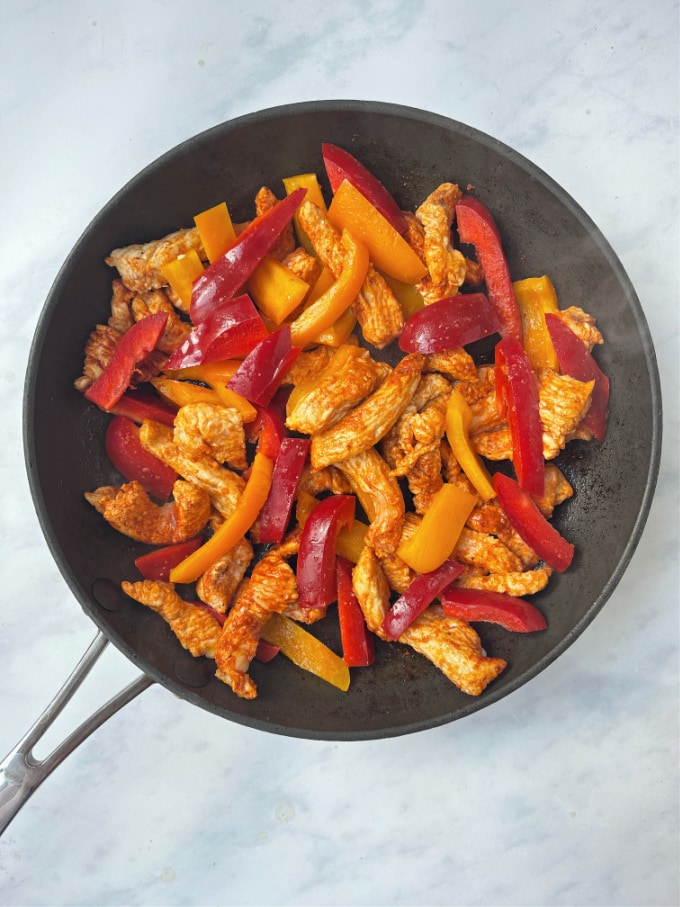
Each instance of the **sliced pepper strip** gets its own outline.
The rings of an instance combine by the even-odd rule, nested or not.
[[[415,284],[427,274],[427,268],[412,248],[376,208],[349,182],[345,179],[338,188],[328,211],[328,218],[335,228],[341,230],[347,229],[367,246],[372,263],[381,271],[407,284]]]
[[[501,324],[496,312],[482,292],[446,297],[431,304],[412,315],[405,324],[399,339],[399,346],[403,351],[427,354],[440,352],[460,347],[500,332]]]
[[[463,566],[449,557],[436,569],[428,573],[420,574],[414,578],[405,591],[394,603],[390,608],[383,619],[382,628],[386,636],[395,642],[411,624],[429,605],[436,598],[463,572]]]
[[[558,367],[558,359],[548,330],[545,316],[549,313],[556,313],[559,309],[557,297],[554,286],[547,275],[514,282],[513,289],[520,311],[523,329],[523,344],[533,369],[551,369],[556,371]]]
[[[523,491],[515,480],[501,473],[496,473],[492,478],[500,506],[513,527],[520,536],[536,553],[543,561],[558,572],[563,572],[570,566],[574,553],[574,546],[561,536],[554,526],[547,521],[540,512],[535,502],[527,492]]]
[[[609,380],[599,367],[586,346],[575,333],[556,316],[548,314],[545,319],[556,350],[562,372],[578,380],[586,382],[594,380],[595,382],[591,398],[591,404],[583,423],[589,428],[595,438],[600,441],[604,441],[607,426],[609,393]]]
[[[495,371],[496,397],[500,416],[506,415],[512,440],[512,460],[521,487],[530,494],[541,495],[544,490],[543,428],[539,410],[538,385],[527,355],[521,343],[515,337],[505,337],[495,347]]]
[[[336,541],[341,526],[351,527],[354,517],[355,503],[356,499],[350,495],[333,495],[320,502],[309,515],[301,535],[296,574],[298,586],[300,606],[314,608],[323,607],[335,600],[337,588],[336,579]]]
[[[244,397],[252,403],[262,406],[266,406],[279,388],[287,371],[302,351],[300,347],[291,345],[291,327],[285,324],[260,342],[246,357],[228,383],[229,388]]]
[[[233,298],[271,249],[299,207],[306,193],[305,189],[299,188],[264,214],[254,220],[240,235],[234,244],[195,281],[193,289],[190,311],[192,321],[197,324],[205,320],[215,307]]]
[[[150,381],[164,400],[172,402],[179,407],[193,403],[209,403],[219,405],[221,401],[215,392],[210,388],[189,382],[172,379],[161,376]]]
[[[365,546],[365,539],[370,527],[365,523],[355,518],[350,529],[343,527],[339,532],[336,545],[337,554],[356,564]],[[318,504],[319,500],[305,491],[298,491],[296,507],[296,518],[299,525],[303,529],[309,515]]]
[[[194,222],[198,231],[204,249],[211,265],[230,248],[236,240],[236,235],[226,203],[223,202],[194,216]]]
[[[143,577],[148,580],[169,581],[171,569],[200,547],[203,541],[202,535],[186,541],[156,549],[135,559],[135,565]]]
[[[449,443],[459,465],[482,499],[487,501],[494,497],[495,493],[490,475],[477,453],[470,444],[469,435],[469,428],[472,418],[472,413],[459,388],[456,387],[450,397],[447,408],[446,421],[446,432]]]
[[[255,455],[248,479],[238,506],[205,544],[179,564],[170,572],[170,581],[176,583],[192,583],[219,559],[229,552],[252,526],[261,510],[269,494],[274,463],[258,450]]]
[[[281,443],[275,462],[270,493],[260,515],[259,538],[260,543],[279,543],[283,540],[302,472],[308,457],[310,442],[309,438],[284,438]]]
[[[139,390],[125,393],[110,411],[114,415],[125,416],[140,425],[146,418],[172,426],[177,412],[177,406],[160,398],[155,394]]]
[[[366,246],[346,230],[342,231],[342,242],[347,251],[347,259],[340,276],[316,301],[306,308],[291,324],[291,336],[293,344],[301,348],[314,341],[321,332],[331,327],[349,307],[358,295],[367,273],[369,262],[369,255]]]
[[[469,622],[490,622],[499,624],[509,631],[527,633],[546,629],[547,623],[543,614],[534,606],[522,599],[504,593],[451,586],[442,593],[440,600],[443,610],[447,615]]]
[[[129,387],[136,368],[155,348],[162,335],[166,325],[168,316],[164,311],[143,318],[134,324],[122,335],[115,348],[109,363],[101,374],[85,392],[84,397],[106,411],[111,411]]]
[[[312,673],[344,692],[348,690],[350,682],[349,670],[344,661],[319,640],[296,623],[283,615],[273,613],[267,623],[261,635],[265,641],[279,648],[282,653],[299,667]]]
[[[518,306],[514,294],[508,265],[505,256],[499,231],[491,213],[479,200],[466,194],[455,207],[459,238],[462,242],[474,245],[482,269],[489,299],[496,310],[501,321],[503,336],[512,336],[522,341],[522,324]]]
[[[338,556],[337,563],[337,590],[338,616],[343,655],[343,659],[348,667],[366,667],[371,665],[375,658],[375,649],[374,636],[368,629],[360,606],[353,590],[352,577],[352,562]]]
[[[398,548],[397,554],[406,564],[419,573],[429,573],[435,570],[451,556],[465,523],[477,501],[477,497],[454,485],[446,482],[435,495],[430,506],[413,536]]]
[[[268,256],[257,267],[247,282],[248,290],[261,313],[276,325],[280,325],[286,318],[300,306],[311,289],[308,284],[278,260]]]
[[[304,188],[307,192],[305,199],[314,203],[322,212],[326,213],[326,205],[316,173],[305,173],[282,179],[287,195],[300,188]],[[309,254],[316,255],[314,247],[299,221],[299,212],[294,215],[295,228],[299,241]]]
[[[173,487],[178,475],[173,469],[144,448],[139,439],[139,427],[129,418],[115,415],[108,425],[105,437],[105,447],[109,458],[114,467],[129,481],[135,480],[151,495],[161,501],[168,501],[172,493]]]
[[[161,272],[172,289],[182,302],[187,311],[190,305],[194,282],[204,273],[204,267],[196,250],[191,249],[186,253],[161,267]]]

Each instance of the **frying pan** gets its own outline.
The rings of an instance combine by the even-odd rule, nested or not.
[[[147,167],[112,199],[84,232],[58,275],[40,317],[30,356],[25,389],[24,430],[26,463],[37,515],[53,556],[79,603],[100,631],[94,645],[50,709],[57,712],[108,640],[141,669],[142,677],[54,754],[55,765],[92,727],[154,680],[191,703],[238,723],[274,733],[324,740],[362,740],[410,733],[453,721],[499,700],[535,676],[572,643],[602,607],[620,579],[639,540],[648,513],[658,470],[661,435],[660,387],[652,343],[637,296],[615,254],[590,218],[552,179],[518,153],[470,127],[428,112],[382,103],[331,100],[278,107],[227,122],[186,141]],[[280,193],[282,176],[315,171],[327,190],[320,147],[325,140],[350,150],[387,185],[403,208],[414,209],[439,183],[450,180],[474,188],[475,195],[492,210],[500,230],[513,279],[549,274],[563,306],[576,305],[595,315],[607,342],[595,355],[612,382],[609,429],[604,443],[572,442],[557,461],[576,490],[573,498],[556,510],[555,526],[577,546],[573,566],[532,599],[548,618],[547,631],[519,636],[485,624],[479,630],[485,650],[508,661],[507,670],[477,699],[459,692],[428,661],[399,645],[378,645],[375,665],[355,672],[346,695],[281,658],[251,667],[261,695],[253,701],[241,700],[213,676],[214,666],[183,651],[164,621],[120,592],[120,580],[138,577],[132,561],[145,548],[114,532],[83,498],[83,492],[120,480],[106,458],[103,433],[108,418],[73,389],[73,380],[80,372],[85,342],[94,324],[108,318],[112,272],[102,261],[111,248],[157,238],[192,223],[193,214],[226,199],[236,220],[251,218],[254,193],[264,184]],[[33,763],[29,750],[47,715],[5,762],[4,800],[16,804],[42,781],[21,775]],[[339,645],[333,620],[317,624],[319,636],[333,646]]]

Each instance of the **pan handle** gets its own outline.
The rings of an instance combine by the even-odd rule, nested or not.
[[[154,682],[149,676],[142,675],[122,690],[83,722],[43,760],[36,760],[31,751],[78,689],[106,647],[108,640],[99,632],[63,686],[28,732],[0,764],[0,836],[19,810],[48,775],[81,743],[105,721]]]

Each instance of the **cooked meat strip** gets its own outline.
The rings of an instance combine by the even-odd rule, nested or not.
[[[125,286],[137,294],[166,286],[168,282],[159,269],[190,250],[195,250],[202,260],[207,259],[196,227],[175,231],[161,239],[142,244],[134,244],[113,250],[105,259],[106,264],[116,268]]]
[[[181,406],[175,419],[173,441],[190,456],[211,457],[221,464],[227,464],[237,470],[245,470],[247,466],[245,433],[241,416],[235,408],[209,403],[194,403]]]
[[[494,573],[486,575],[477,575],[469,574],[459,579],[455,584],[465,588],[506,593],[513,596],[520,597],[533,594],[545,588],[552,573],[551,568],[545,566],[519,572],[499,573]]]
[[[199,598],[218,612],[223,613],[228,609],[237,590],[253,558],[253,549],[246,538],[242,538],[229,552],[213,564],[198,580],[196,586],[196,592]]]
[[[454,216],[455,206],[462,197],[462,193],[457,185],[450,183],[443,183],[432,192],[416,211],[415,216],[423,228],[423,254],[429,273],[418,283],[417,288],[428,304],[457,293],[465,278],[466,268],[465,256],[458,250],[454,249],[451,243],[451,228]]]

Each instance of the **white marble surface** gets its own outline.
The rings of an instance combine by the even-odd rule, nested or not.
[[[678,859],[678,3],[670,0],[574,0],[570,3],[431,0],[333,2],[102,0],[5,0],[0,6],[0,335],[4,438],[0,451],[0,532],[4,560],[0,632],[0,755],[10,749],[60,685],[94,633],[51,560],[34,514],[24,473],[21,432],[22,385],[32,332],[56,271],[93,215],[137,171],[176,143],[229,117],[282,103],[321,98],[358,98],[400,102],[448,115],[496,136],[536,162],[570,192],[607,235],[638,291],[654,338],[665,392],[665,444],[658,490],[643,539],[621,584],[590,628],[556,663],[511,697],[456,724],[413,736],[362,744],[315,743],[263,734],[220,720],[154,686],[97,732],[42,786],[0,839],[0,904],[671,905],[679,903]],[[72,711],[79,715],[137,673],[116,651],[107,651]]]

